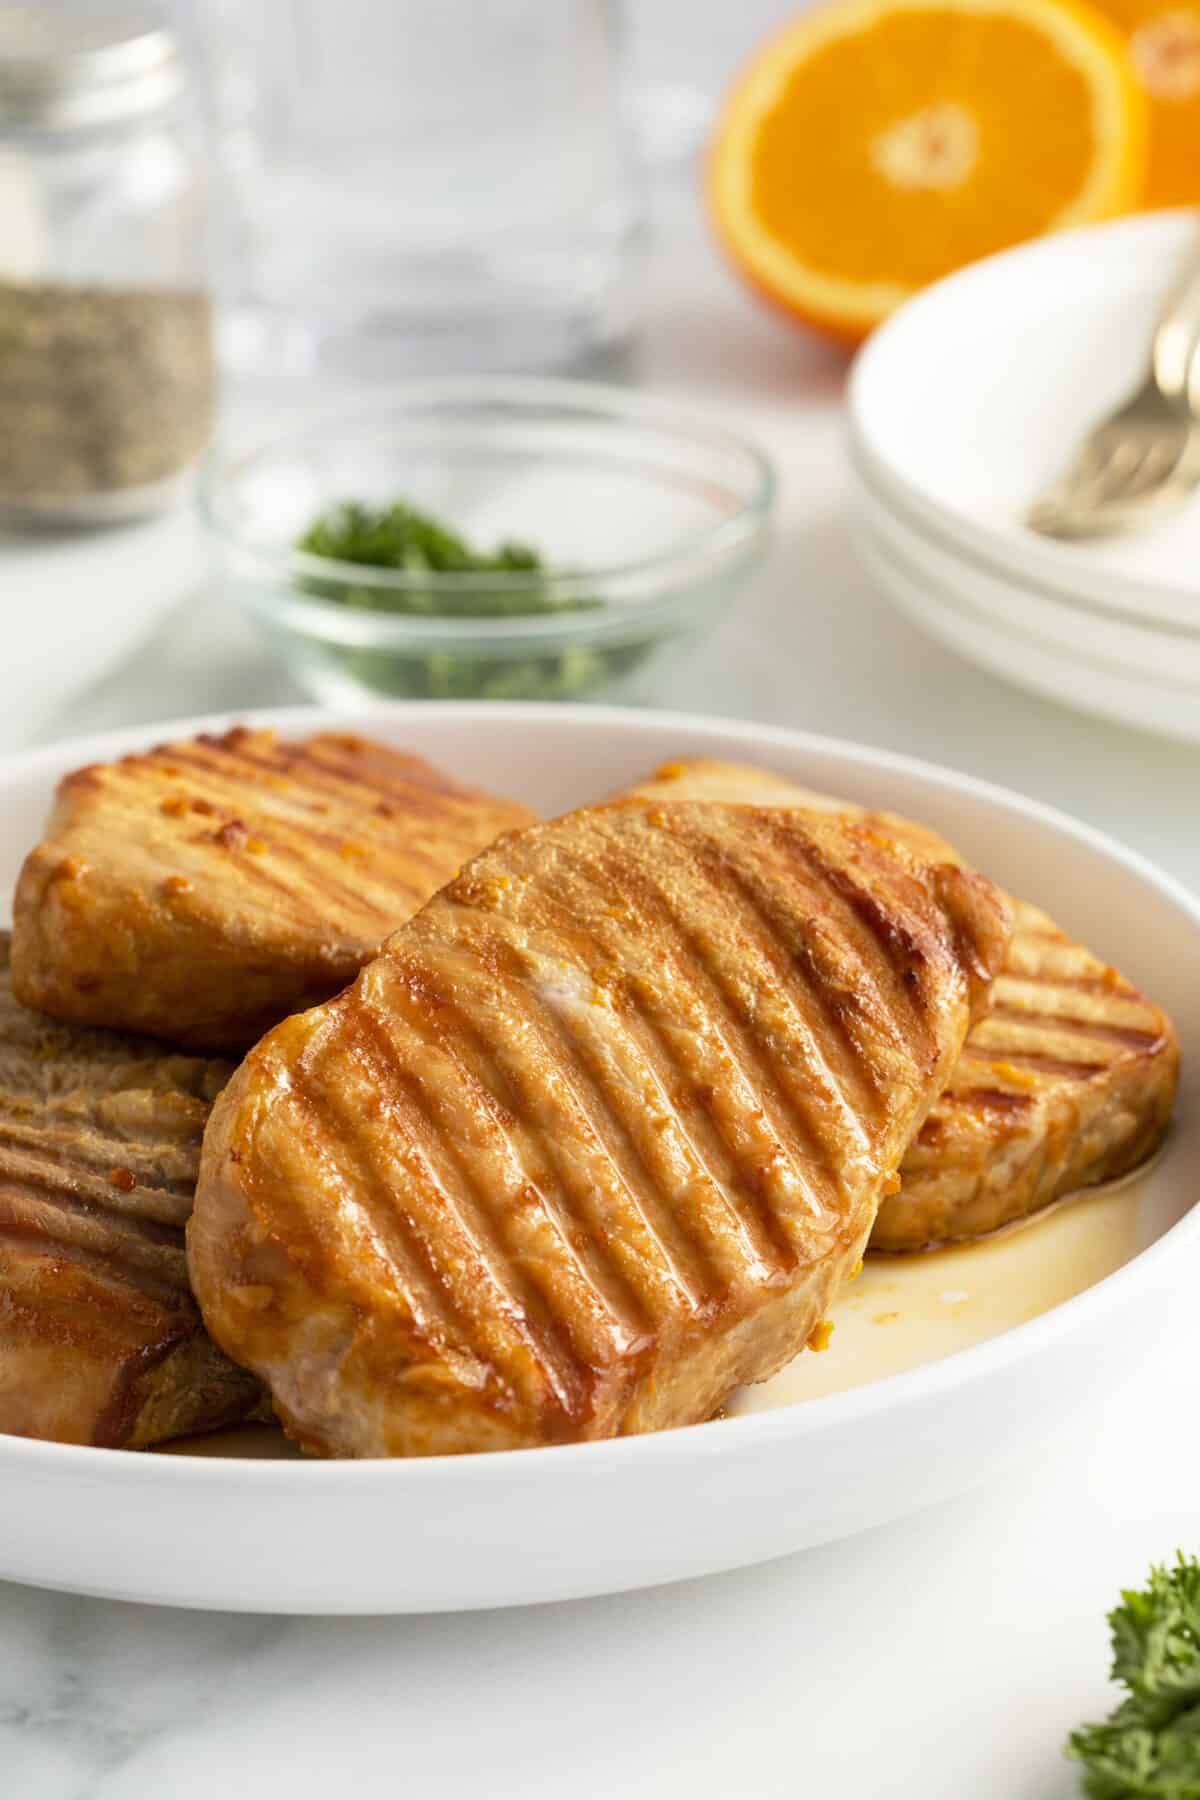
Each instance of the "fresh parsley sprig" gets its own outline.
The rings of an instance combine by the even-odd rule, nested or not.
[[[448,526],[401,501],[377,508],[352,500],[337,505],[315,520],[299,541],[298,547],[309,554],[349,564],[401,571],[411,576],[454,574],[528,576],[529,580],[509,587],[452,595],[422,588],[419,581],[404,589],[365,589],[330,583],[331,597],[376,610],[486,616],[559,610],[565,603],[548,588],[543,558],[526,545],[506,541],[490,552],[475,549]]]
[[[1126,1688],[1126,1696],[1105,1723],[1085,1725],[1071,1735],[1066,1752],[1085,1765],[1084,1790],[1094,1800],[1200,1800],[1200,1562],[1179,1552],[1174,1567],[1153,1567],[1145,1590],[1123,1590],[1121,1604],[1108,1615],[1113,1649],[1112,1677]]]
[[[354,500],[337,504],[314,521],[296,543],[299,551],[342,564],[404,571],[413,579],[395,587],[359,582],[344,574],[304,574],[297,583],[306,594],[354,609],[416,617],[493,618],[589,611],[601,604],[596,598],[562,590],[539,552],[521,543],[504,542],[491,551],[477,550],[451,528],[402,501],[374,507]],[[327,648],[326,657],[372,692],[427,698],[578,698],[637,667],[649,655],[654,639],[634,630],[626,641],[510,653],[495,644],[472,649]],[[494,586],[483,580],[458,585],[421,580],[448,574],[502,577]]]

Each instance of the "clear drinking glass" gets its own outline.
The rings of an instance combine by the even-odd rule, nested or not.
[[[638,184],[621,92],[621,25],[618,0],[254,0],[197,0],[196,13],[219,170],[220,290],[234,362],[373,378],[427,372],[544,368],[574,361],[627,325],[640,219]]]

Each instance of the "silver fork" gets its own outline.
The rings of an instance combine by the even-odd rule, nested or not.
[[[1200,249],[1198,243],[1183,269],[1171,299],[1155,330],[1150,366],[1143,384],[1119,409],[1092,429],[1068,471],[1033,502],[1025,518],[1030,527],[1043,535],[1074,540],[1131,530],[1185,503],[1200,483]]]

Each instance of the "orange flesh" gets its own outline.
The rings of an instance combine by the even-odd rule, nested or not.
[[[743,277],[781,309],[849,342],[857,341],[908,295],[964,264],[1051,230],[1115,216],[1141,202],[1149,107],[1135,77],[1126,33],[1085,0],[828,0],[803,14],[764,46],[731,91],[714,141],[708,176],[711,211],[719,238]],[[1168,79],[1192,78],[1192,40],[1175,23]],[[1195,79],[1200,89],[1200,0],[1185,0],[1196,16]]]
[[[1040,34],[1019,20],[946,11],[881,17],[867,31],[827,43],[794,70],[758,138],[752,184],[753,211],[768,234],[798,248],[809,267],[853,281],[922,285],[977,257],[1044,231],[1083,185],[1094,148],[1090,93],[1080,73],[1048,49]],[[900,186],[877,166],[875,146],[880,135],[926,108],[948,106],[961,110],[977,132],[973,166],[960,184]],[[854,95],[852,130],[847,130],[847,95]]]
[[[1200,203],[1200,6],[1174,3],[1148,5],[1140,0],[1100,0],[1099,9],[1130,38],[1135,73],[1150,99],[1149,159],[1144,200],[1151,207]]]

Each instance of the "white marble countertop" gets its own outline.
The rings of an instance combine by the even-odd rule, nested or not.
[[[1195,1331],[1181,1316],[1174,1354],[1146,1364],[1131,1344],[1128,1384],[1051,1459],[994,1489],[843,1544],[753,1570],[650,1593],[504,1614],[350,1622],[261,1619],[161,1612],[0,1586],[0,1794],[38,1800],[208,1800],[217,1794],[327,1798],[331,1791],[532,1800],[762,1800],[818,1793],[842,1800],[1066,1800],[1077,1784],[1059,1749],[1069,1727],[1107,1705],[1105,1610],[1151,1559],[1196,1546]],[[768,567],[733,617],[663,685],[661,703],[822,730],[937,759],[1033,793],[1119,835],[1200,889],[1200,752],[1088,720],[1011,690],[926,641],[875,594],[855,562],[844,514],[840,358],[758,312],[717,266],[691,223],[681,219],[658,248],[633,374],[660,392],[719,409],[773,452],[783,481],[778,534]],[[0,748],[115,724],[299,698],[244,626],[208,599],[192,523],[183,514],[153,527],[52,545],[0,545],[7,653],[0,669]],[[103,1521],[81,1512],[79,1530],[103,1533]]]

